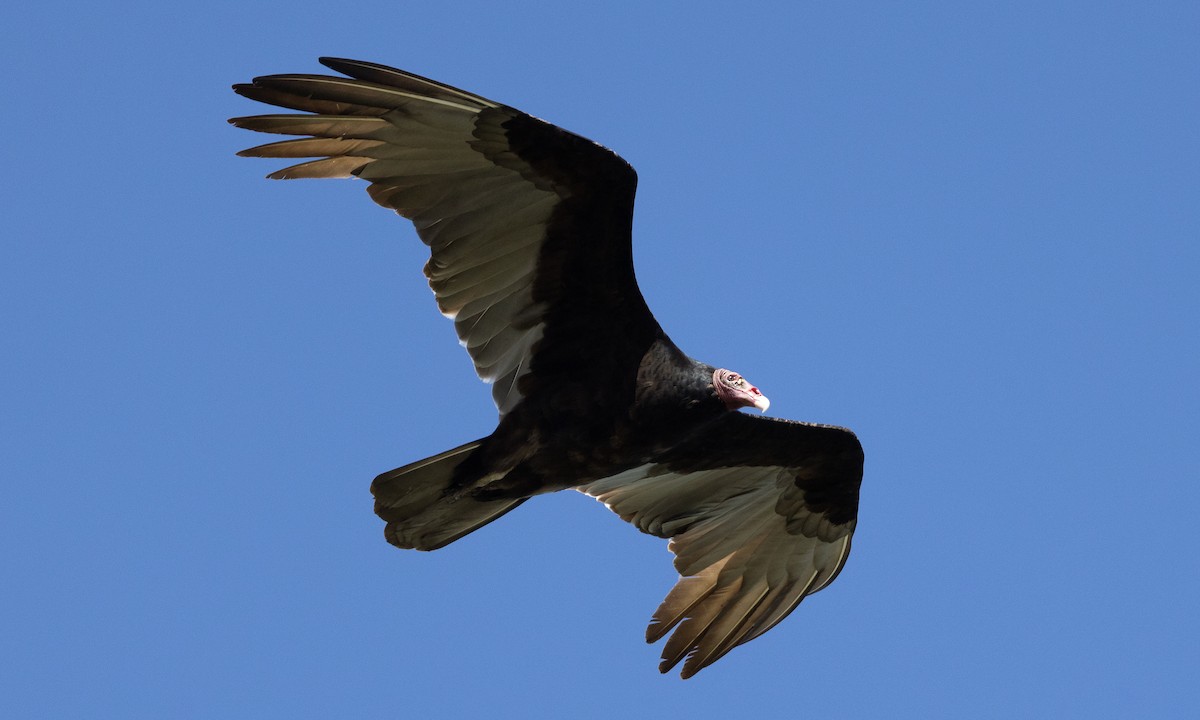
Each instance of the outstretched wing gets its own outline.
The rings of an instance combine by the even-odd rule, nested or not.
[[[630,337],[653,335],[658,327],[644,303],[634,277],[630,241],[636,174],[624,160],[601,146],[514,109],[440,83],[385,66],[323,57],[320,62],[349,78],[315,75],[271,75],[233,87],[239,94],[258,101],[307,113],[233,118],[230,123],[249,130],[305,137],[257,146],[240,155],[273,158],[318,158],[270,174],[276,179],[361,177],[371,183],[367,191],[376,202],[411,220],[432,254],[424,270],[443,314],[450,317],[481,378],[494,384],[493,397],[502,415],[512,409],[537,386],[536,369],[547,375],[575,372],[581,351],[588,351],[594,381],[606,380],[606,371],[627,374],[640,355],[627,347]]]
[[[665,673],[686,657],[681,676],[690,677],[735,647],[762,634],[786,617],[805,597],[826,587],[837,575],[847,559],[855,526],[863,462],[862,446],[849,430],[731,413],[649,464],[579,487],[644,532],[671,539],[669,549],[676,555],[675,566],[681,578],[654,614],[646,638],[653,643],[675,629],[664,648],[659,670]]]

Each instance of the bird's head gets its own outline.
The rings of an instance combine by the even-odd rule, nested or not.
[[[742,407],[755,407],[765,413],[769,407],[770,401],[758,389],[737,373],[722,368],[714,370],[713,377],[713,385],[718,397],[724,404],[728,410],[735,411]]]

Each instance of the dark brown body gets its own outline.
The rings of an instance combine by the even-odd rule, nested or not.
[[[600,391],[587,382],[554,384],[552,392],[539,393],[535,387],[520,406],[503,418],[495,431],[455,472],[455,489],[473,488],[466,494],[481,499],[517,498],[574,487],[650,461],[728,412],[714,392],[711,379],[714,368],[688,358],[663,336],[655,339],[644,352],[634,373],[626,372],[607,386],[612,392]],[[503,475],[477,486],[479,479]],[[623,368],[613,368],[615,376]]]

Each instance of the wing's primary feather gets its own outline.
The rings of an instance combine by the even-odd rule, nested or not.
[[[842,429],[730,413],[654,461],[579,487],[644,532],[668,538],[680,579],[655,612],[646,634],[652,643],[674,630],[663,651],[662,673],[684,660],[683,677],[690,677],[737,646],[763,634],[789,614],[807,596],[828,585],[846,562],[854,530],[863,451],[851,432]]]
[[[630,230],[636,176],[630,166],[606,148],[506,106],[420,76],[377,64],[324,57],[321,63],[350,77],[299,74],[264,76],[234,89],[248,98],[309,114],[280,114],[235,118],[231,123],[253,131],[306,137],[265,144],[240,152],[241,156],[311,159],[270,174],[277,179],[358,177],[370,182],[369,194],[378,203],[412,220],[432,254],[425,271],[442,313],[455,320],[456,331],[482,379],[494,383],[493,396],[502,416],[517,406],[539,379],[527,377],[539,368],[538,354],[548,350],[553,358],[565,352],[548,346],[571,346],[574,356],[590,348],[598,383],[607,375],[630,374],[634,353],[611,351],[632,334],[644,337],[658,330],[633,279]]]

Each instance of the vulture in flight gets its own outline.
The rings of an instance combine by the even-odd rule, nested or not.
[[[635,279],[630,240],[637,174],[620,156],[598,144],[503,104],[404,71],[360,61],[323,57],[322,64],[347,77],[305,74],[270,75],[233,87],[243,97],[299,112],[232,118],[232,125],[259,132],[300,137],[244,149],[240,156],[307,160],[270,174],[271,179],[361,177],[373,201],[409,219],[432,254],[424,269],[441,313],[451,320],[481,379],[491,384],[500,419],[493,434],[377,476],[371,488],[388,542],[403,549],[436,550],[474,531],[538,494],[570,488],[589,494],[645,533],[668,539],[680,578],[652,616],[646,641],[666,640],[659,671],[667,672],[682,660],[685,679],[778,624],[807,596],[830,585],[847,560],[855,525],[864,454],[855,435],[846,429],[739,413],[740,408],[768,409],[768,399],[741,374],[692,359],[671,341],[649,311]]]

